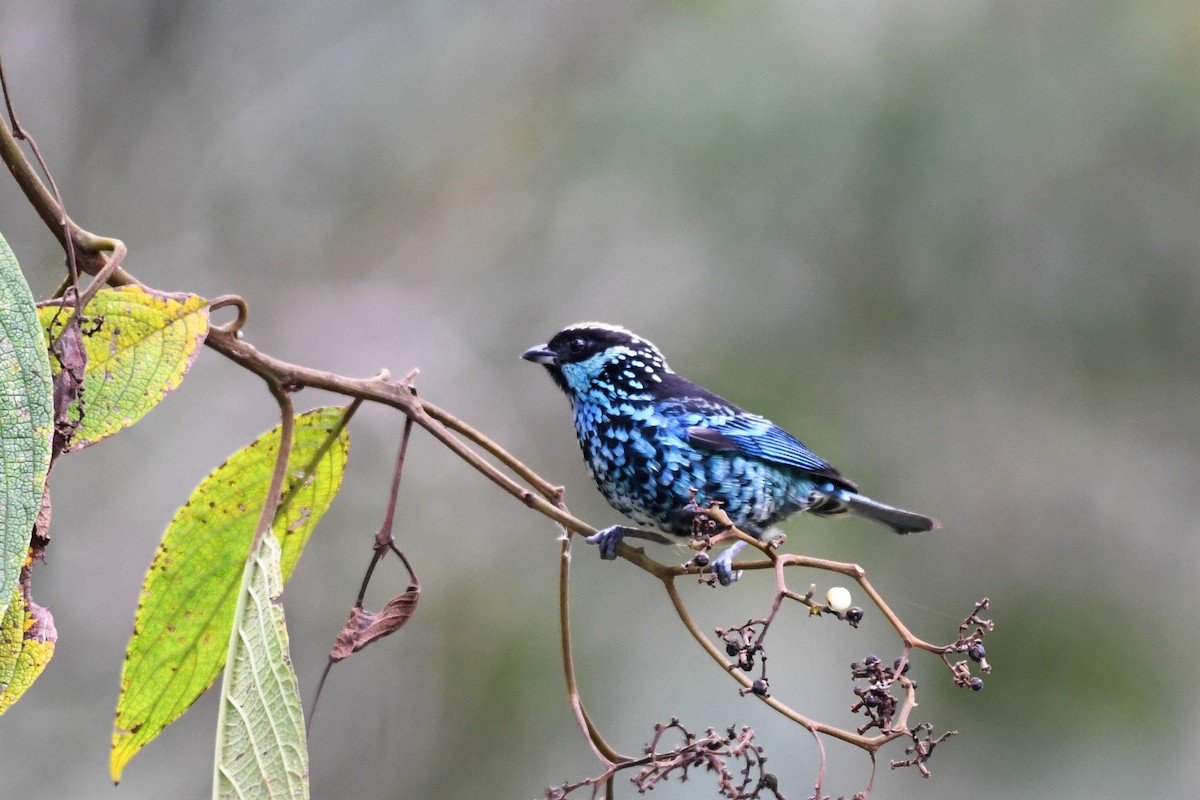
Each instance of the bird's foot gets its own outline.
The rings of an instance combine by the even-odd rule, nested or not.
[[[711,569],[719,584],[723,586],[728,586],[742,578],[743,571],[733,569],[733,557],[747,544],[742,541],[737,541],[715,558],[711,563]]]
[[[598,546],[601,558],[605,560],[614,560],[616,556],[616,549],[628,530],[625,526],[615,525],[601,530],[591,536],[586,537],[585,541],[590,544],[594,544]]]
[[[598,545],[602,559],[607,560],[613,560],[617,557],[616,549],[618,544],[625,538],[633,538],[660,544],[671,544],[673,540],[658,532],[616,525],[601,530],[585,539],[586,543]]]

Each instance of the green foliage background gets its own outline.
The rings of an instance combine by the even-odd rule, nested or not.
[[[592,490],[574,447],[564,399],[517,354],[566,323],[589,318],[624,323],[661,344],[676,369],[785,425],[878,497],[939,516],[946,529],[929,537],[891,538],[864,524],[794,520],[790,547],[863,564],[919,633],[943,639],[984,592],[1002,625],[988,645],[996,670],[979,696],[953,690],[921,659],[923,716],[962,731],[933,761],[934,779],[883,773],[876,797],[1180,797],[1199,782],[1200,700],[1188,668],[1196,657],[1196,476],[1200,471],[1196,350],[1200,334],[1200,23],[1194,2],[988,2],[552,3],[130,3],[11,4],[3,10],[0,45],[23,124],[35,134],[79,223],[127,241],[132,271],[162,290],[243,294],[253,307],[248,339],[280,357],[355,375],[420,366],[422,392],[487,431],[567,489],[572,511],[599,524],[617,521]],[[401,635],[336,668],[313,737],[314,797],[536,797],[545,785],[594,769],[563,700],[554,632],[555,532],[418,435],[402,492],[401,538],[426,585],[421,611]],[[38,602],[52,606],[61,639],[46,674],[0,724],[0,768],[7,797],[90,798],[103,788],[116,684],[143,574],[166,522],[201,476],[276,419],[259,381],[205,352],[182,387],[134,429],[59,464],[50,563],[37,574]],[[760,730],[789,795],[804,796],[816,769],[812,742],[737,693],[669,622],[666,601],[634,570],[577,557],[576,644],[584,690],[600,727],[627,752],[673,713],[695,727],[747,722]],[[402,421],[394,412],[362,411],[346,484],[283,596],[306,701],[365,567]],[[772,689],[822,718],[847,723],[849,661],[893,646],[876,621],[857,632],[796,616],[792,651],[772,653]],[[192,794],[209,782],[215,701],[210,696],[131,765],[119,790],[123,800]],[[0,194],[0,225],[40,296],[58,284],[62,255],[12,184]],[[709,628],[763,611],[767,592],[745,583],[732,592],[692,591]],[[827,790],[850,793],[866,782],[864,759],[833,745]],[[398,571],[377,601],[407,584]]]

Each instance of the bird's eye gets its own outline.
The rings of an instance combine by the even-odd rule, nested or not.
[[[584,351],[586,346],[585,339],[577,337],[569,341],[567,346],[570,353],[578,355]]]

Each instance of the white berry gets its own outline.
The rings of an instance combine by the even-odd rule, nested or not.
[[[843,587],[836,586],[829,589],[826,593],[825,597],[827,604],[832,611],[840,613],[850,608],[852,600],[849,590]]]

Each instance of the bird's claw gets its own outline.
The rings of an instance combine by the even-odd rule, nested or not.
[[[728,550],[713,561],[713,575],[718,583],[725,587],[742,579],[742,570],[733,570],[733,558],[725,558]]]
[[[731,562],[718,559],[712,563],[712,571],[718,582],[722,586],[728,586],[742,578],[743,570],[733,570]]]
[[[735,570],[733,566],[733,557],[745,546],[745,542],[738,541],[720,554],[711,563],[711,571],[721,586],[728,586],[741,579],[744,570]]]
[[[586,543],[598,545],[600,555],[603,560],[616,560],[616,548],[624,536],[625,532],[624,526],[610,526],[585,539]]]

